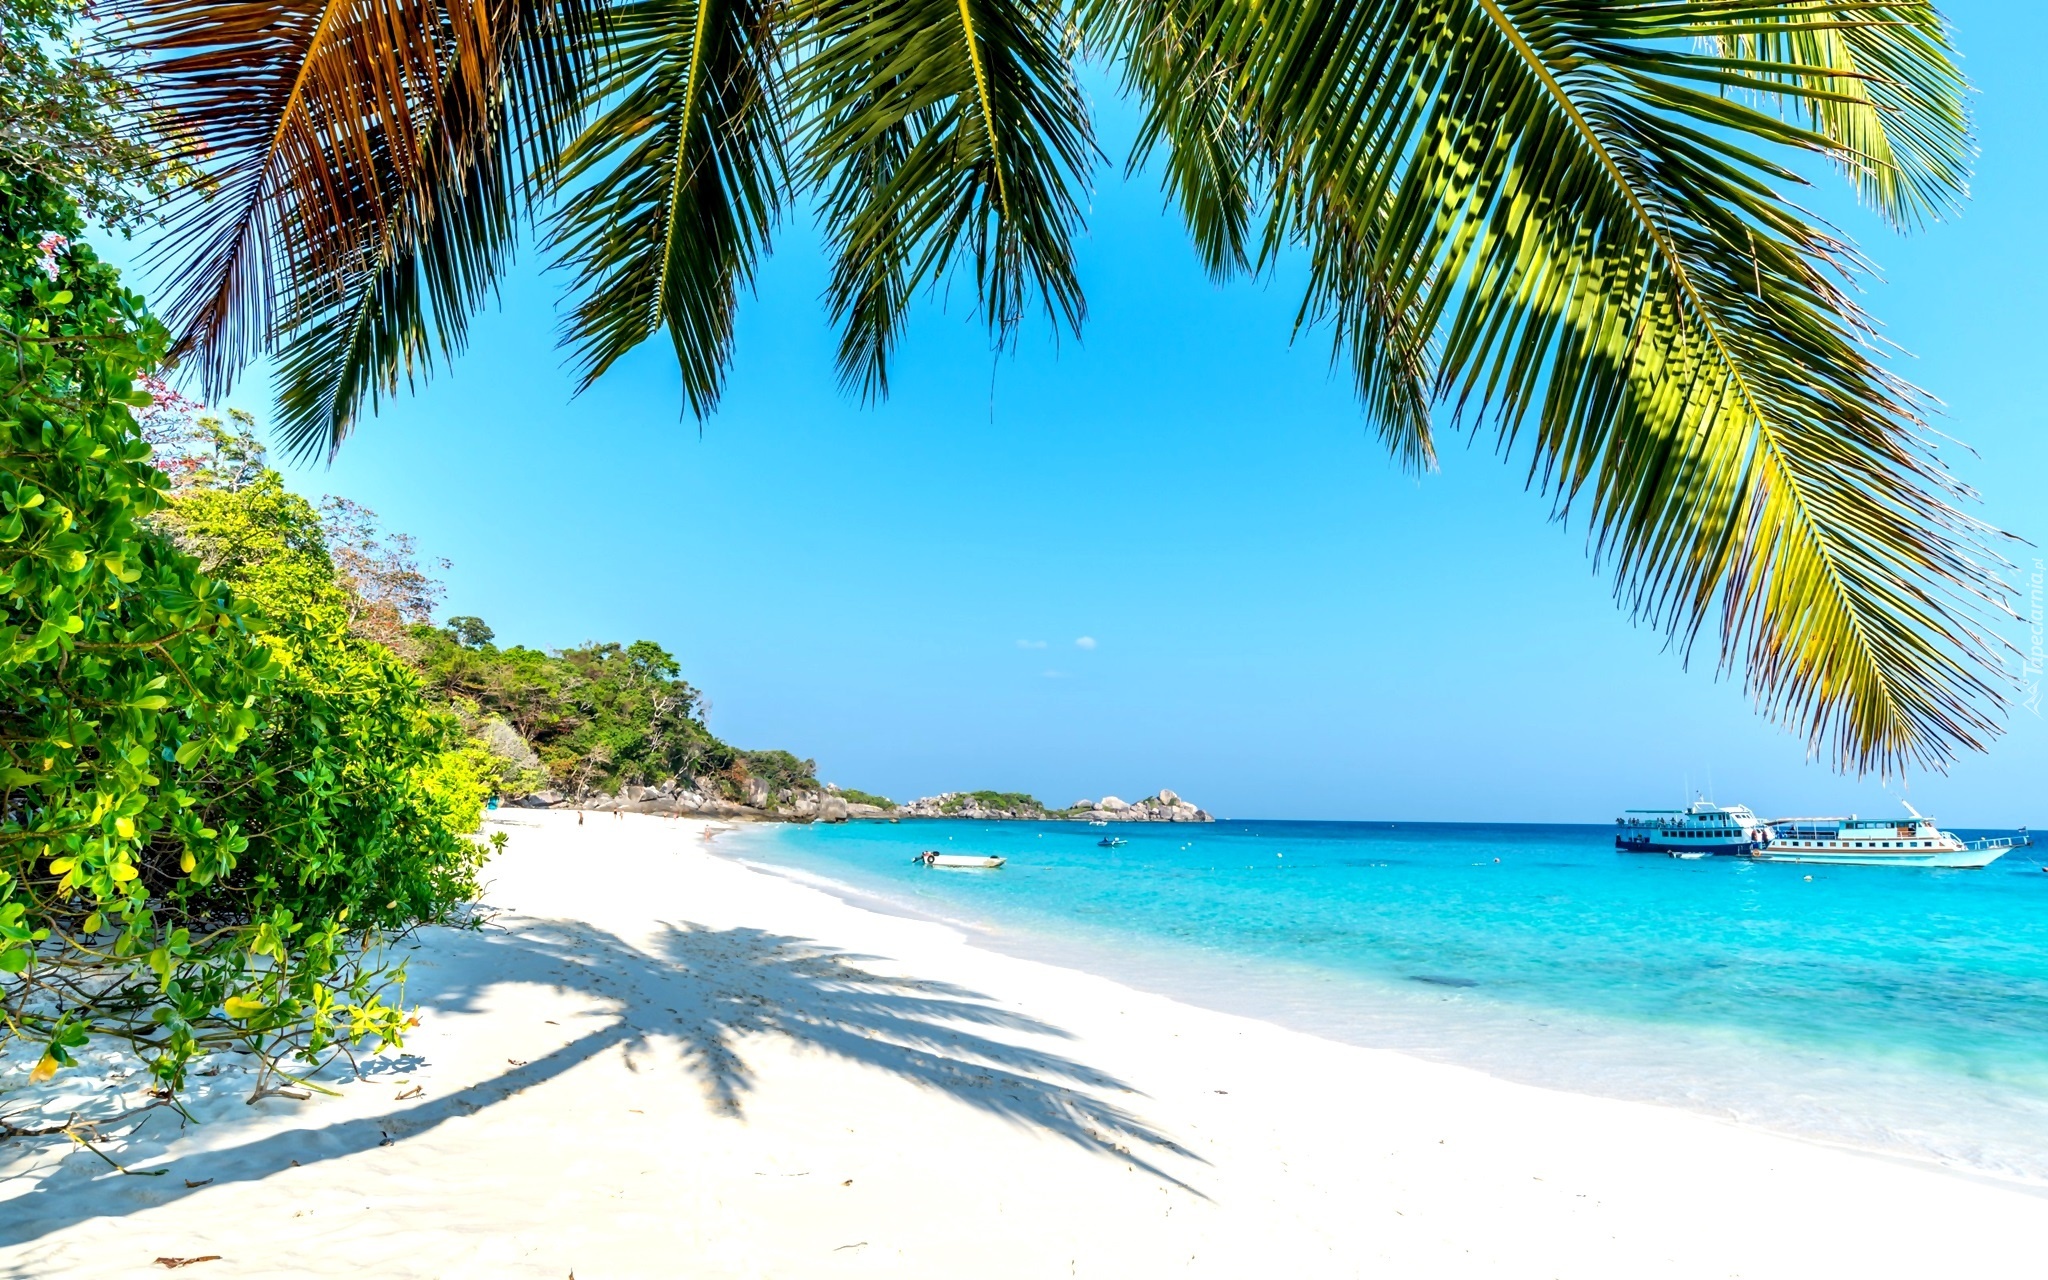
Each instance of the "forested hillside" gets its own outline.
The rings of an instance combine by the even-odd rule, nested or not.
[[[173,401],[151,415],[147,428],[158,464],[171,478],[175,501],[153,519],[214,574],[243,589],[270,614],[312,619],[379,649],[415,673],[427,698],[462,725],[495,790],[508,798],[542,791],[591,800],[618,795],[623,787],[675,784],[705,797],[778,812],[822,791],[814,762],[781,750],[744,750],[723,742],[706,726],[703,695],[683,678],[676,658],[653,641],[593,642],[555,651],[497,645],[494,630],[474,615],[431,621],[444,594],[440,561],[422,561],[410,536],[385,532],[374,512],[345,498],[327,497],[317,507],[290,491],[269,464],[249,416],[235,411],[222,418]]]
[[[616,795],[625,786],[655,786],[675,779],[726,800],[774,809],[782,799],[820,791],[814,762],[781,750],[749,751],[726,744],[706,727],[702,694],[682,678],[676,658],[652,641],[594,642],[550,652],[521,646],[497,647],[494,633],[481,619],[461,615],[440,626],[417,624],[408,633],[414,658],[430,690],[457,711],[473,733],[498,756],[500,784],[509,795],[551,789],[568,796]]]

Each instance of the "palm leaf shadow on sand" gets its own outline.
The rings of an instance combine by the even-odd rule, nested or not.
[[[506,927],[440,937],[442,961],[415,965],[407,996],[430,1012],[483,1013],[486,991],[501,984],[531,983],[597,998],[589,1013],[608,1021],[547,1054],[466,1087],[372,1116],[271,1132],[240,1145],[180,1156],[173,1177],[102,1178],[78,1157],[11,1200],[0,1218],[0,1247],[31,1242],[72,1224],[183,1199],[187,1178],[215,1187],[264,1178],[295,1163],[308,1166],[419,1136],[554,1078],[618,1046],[633,1070],[648,1070],[656,1042],[671,1042],[711,1108],[739,1118],[756,1080],[745,1058],[749,1038],[776,1036],[913,1081],[986,1113],[1128,1163],[1201,1196],[1154,1161],[1164,1152],[1207,1163],[1103,1094],[1137,1092],[1116,1078],[1059,1053],[1014,1042],[1007,1037],[1072,1040],[1071,1033],[951,983],[886,976],[865,967],[876,959],[765,931],[665,924],[645,950],[579,922],[520,919]],[[132,1167],[163,1167],[156,1158],[175,1131],[166,1127],[120,1153]],[[0,1263],[0,1277],[46,1275],[28,1258]]]
[[[1023,1127],[1039,1129],[1089,1149],[1109,1153],[1179,1185],[1185,1185],[1152,1162],[1144,1149],[1200,1159],[1101,1093],[1137,1093],[1121,1080],[1057,1052],[1014,1042],[1009,1036],[1071,1041],[1072,1034],[1029,1015],[991,1003],[979,993],[944,981],[886,976],[867,967],[879,958],[839,951],[807,940],[751,928],[718,930],[692,924],[664,924],[644,951],[563,922],[540,922],[520,932],[521,945],[581,973],[592,990],[619,1002],[629,1066],[638,1048],[654,1038],[673,1039],[713,1108],[739,1117],[756,1081],[742,1051],[749,1036],[774,1036],[903,1077]]]

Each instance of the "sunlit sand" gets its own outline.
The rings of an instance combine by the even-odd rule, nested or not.
[[[252,1076],[234,1059],[196,1082],[194,1127],[161,1109],[117,1156],[143,1176],[121,1176],[87,1151],[12,1143],[0,1150],[0,1275],[160,1276],[167,1258],[192,1277],[1117,1276],[2013,1276],[2038,1274],[2048,1198],[1939,1171],[1784,1138],[1687,1112],[1537,1089],[1184,1005],[1087,974],[982,950],[946,926],[866,910],[812,887],[714,855],[695,820],[513,811],[497,816],[511,843],[488,871],[493,919],[479,931],[429,930],[411,940],[409,997],[423,1013],[406,1046],[331,1080],[342,1096],[244,1102]],[[97,1059],[59,1083],[75,1096],[142,1085]]]

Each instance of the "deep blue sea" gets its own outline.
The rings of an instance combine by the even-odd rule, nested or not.
[[[1982,872],[1802,866],[1616,853],[1610,826],[1259,822],[1117,826],[909,821],[750,828],[719,842],[726,853],[834,883],[973,930],[989,945],[1094,971],[1178,998],[1351,1041],[1464,1064],[1521,1081],[1688,1107],[1784,1131],[2048,1186],[2048,899],[2047,848],[2020,849]],[[927,848],[1007,856],[995,872],[926,870],[912,856]],[[1119,849],[1097,847],[1108,832],[1129,841]]]

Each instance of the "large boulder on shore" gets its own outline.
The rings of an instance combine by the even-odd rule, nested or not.
[[[1182,798],[1172,790],[1162,789],[1159,793],[1133,803],[1127,803],[1113,796],[1106,796],[1090,810],[1078,816],[1099,822],[1214,822],[1213,816]]]
[[[478,727],[476,735],[492,756],[507,763],[516,773],[536,773],[542,769],[542,762],[529,743],[508,723],[502,719],[491,718]]]

